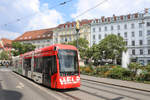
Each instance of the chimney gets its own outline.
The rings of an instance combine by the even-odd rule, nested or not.
[[[101,18],[102,22],[104,22],[105,17],[103,15]]]
[[[145,8],[145,14],[148,13],[148,8]]]

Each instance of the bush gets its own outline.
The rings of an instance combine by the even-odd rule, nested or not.
[[[137,80],[140,81],[150,81],[150,72],[146,71],[144,71],[138,76]]]
[[[130,71],[124,68],[118,67],[111,69],[107,76],[108,77],[116,79],[125,79],[125,77],[130,77],[131,73]]]
[[[99,76],[104,76],[104,72],[105,73],[110,69],[109,66],[100,66],[96,67],[96,74],[101,75]]]

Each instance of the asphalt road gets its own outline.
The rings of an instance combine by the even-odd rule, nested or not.
[[[65,90],[54,90],[35,83],[34,82],[23,77],[14,73],[9,69],[5,68],[0,68],[0,100],[150,100],[150,92],[146,92],[127,88],[120,87],[93,82],[92,81],[82,80],[81,84],[82,84],[80,88]]]
[[[25,80],[21,77],[14,73],[9,69],[5,68],[0,68],[0,100],[59,100],[52,95],[50,95],[49,91],[47,92],[45,91],[41,88],[39,89],[38,85],[31,84],[31,83],[27,81],[29,80]]]

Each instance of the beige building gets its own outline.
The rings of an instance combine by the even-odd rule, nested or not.
[[[62,43],[69,42],[75,40],[76,40],[77,36],[76,27],[76,22],[66,22],[68,23],[61,24],[57,26],[58,27],[54,29],[53,32],[54,36],[53,34],[53,42],[56,43]],[[90,28],[91,30],[90,26],[91,20],[81,20],[80,22],[79,20],[80,26],[79,37],[81,37],[87,39],[89,42],[90,44]]]

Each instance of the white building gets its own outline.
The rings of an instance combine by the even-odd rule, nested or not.
[[[118,16],[113,15],[113,17],[109,17],[105,18],[106,17],[101,17],[101,19],[95,19],[91,24],[91,37],[90,46],[94,45],[92,44],[97,44],[109,34],[114,34],[122,36],[126,42],[128,49],[129,54],[130,56],[130,60],[132,61],[136,61],[146,65],[146,64],[150,63],[150,14],[148,11],[148,9],[145,9],[145,13],[140,13],[130,14],[126,15]]]

